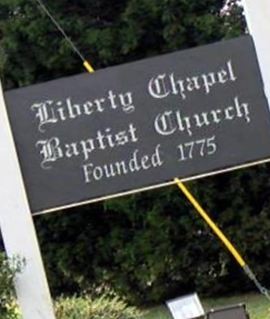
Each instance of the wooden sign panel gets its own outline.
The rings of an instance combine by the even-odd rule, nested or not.
[[[175,177],[188,178],[204,174],[211,174],[224,169],[232,169],[240,165],[266,160],[270,157],[270,117],[252,38],[246,35],[240,38],[115,67],[99,71],[92,75],[83,74],[11,91],[5,93],[5,98],[31,208],[33,213],[48,211],[138,189],[151,187],[170,181]]]

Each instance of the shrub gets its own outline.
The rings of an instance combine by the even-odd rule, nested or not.
[[[15,319],[19,318],[19,313],[15,297],[15,293],[13,283],[14,277],[17,272],[21,271],[24,262],[17,258],[13,258],[12,260],[8,260],[4,254],[0,252],[0,315],[0,319]]]
[[[106,295],[100,296],[102,297],[93,298],[89,296],[79,297],[59,298],[55,305],[56,318],[59,319],[139,319],[142,315],[139,310],[134,307],[129,306],[122,300],[117,296],[111,297]]]

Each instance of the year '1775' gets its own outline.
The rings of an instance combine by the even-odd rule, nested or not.
[[[178,152],[179,156],[178,160],[182,162],[183,161],[192,160],[193,158],[210,156],[215,154],[217,150],[216,136],[211,136],[213,137],[192,141],[178,145]]]

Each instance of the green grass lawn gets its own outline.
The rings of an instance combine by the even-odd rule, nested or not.
[[[249,313],[252,319],[270,319],[270,302],[264,297],[260,295],[254,294],[249,294],[247,295],[243,295],[232,297],[221,298],[213,299],[208,299],[202,300],[205,309],[208,310],[212,308],[216,308],[224,306],[234,305],[237,304],[242,303],[246,304]],[[172,319],[166,307],[165,306],[161,306],[150,310],[147,312],[143,319]]]

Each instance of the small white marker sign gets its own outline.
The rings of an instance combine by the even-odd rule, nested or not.
[[[191,319],[199,317],[204,315],[205,314],[204,310],[196,293],[189,295],[178,298],[175,299],[167,302],[167,305],[174,319]]]

